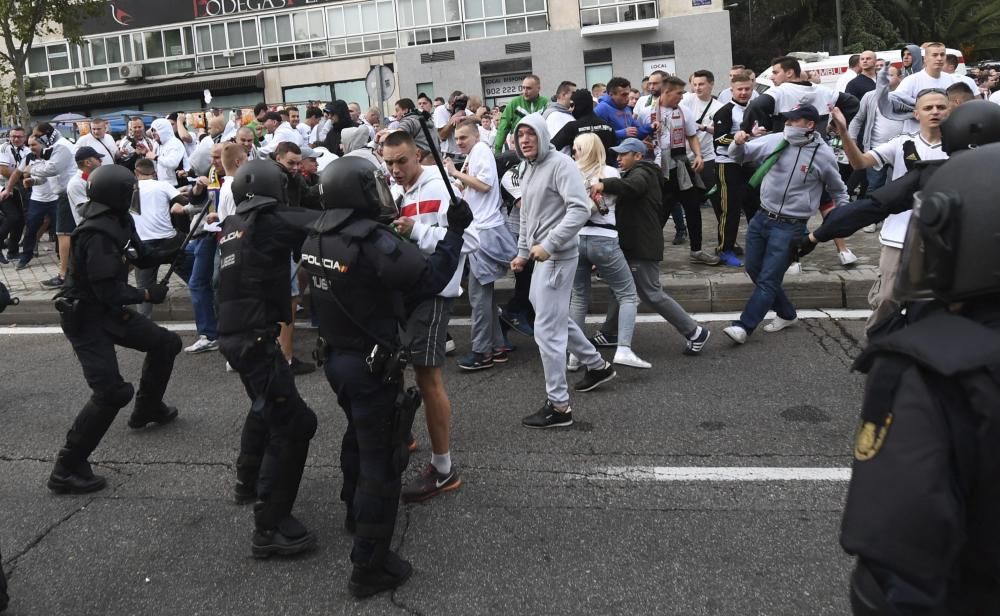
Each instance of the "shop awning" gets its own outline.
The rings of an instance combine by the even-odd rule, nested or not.
[[[29,97],[29,107],[32,114],[55,113],[63,111],[81,111],[93,108],[100,108],[120,106],[133,106],[139,103],[171,100],[195,94],[199,97],[203,90],[208,89],[214,94],[237,93],[264,89],[264,74],[262,70],[258,71],[220,75],[175,78],[132,84],[118,84],[110,87],[90,88],[79,87],[70,91],[48,94],[43,97]]]

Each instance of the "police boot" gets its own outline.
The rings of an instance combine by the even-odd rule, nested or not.
[[[252,539],[252,555],[259,559],[266,559],[273,555],[284,556],[291,556],[308,551],[314,548],[316,544],[316,536],[295,518],[290,515],[281,520],[274,529],[256,529]],[[255,509],[263,505],[263,503],[257,503]]]
[[[412,574],[412,567],[409,562],[399,557],[397,553],[388,550],[383,561],[377,565],[365,566],[355,565],[348,586],[350,593],[355,597],[360,599],[369,597],[381,592],[394,589],[404,584]]]
[[[154,403],[149,402],[140,395],[136,397],[134,409],[128,421],[129,428],[136,429],[142,429],[151,423],[155,423],[159,425],[164,425],[171,422],[176,419],[178,415],[178,411],[176,407],[168,406],[162,402]]]
[[[59,451],[55,465],[47,483],[47,487],[56,494],[81,494],[93,492],[102,489],[106,486],[106,479],[102,476],[94,474],[89,463],[85,458],[81,459],[79,455],[72,450],[63,448]]]

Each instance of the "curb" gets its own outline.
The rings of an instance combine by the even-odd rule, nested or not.
[[[785,276],[783,286],[790,298],[799,309],[869,309],[868,294],[878,275],[874,268],[867,268],[824,273],[807,271],[800,274]],[[661,283],[665,291],[690,313],[735,312],[741,311],[755,286],[745,272],[718,273],[708,277],[661,275]],[[0,325],[34,325],[59,323],[59,316],[52,303],[53,291],[29,291],[16,294],[21,300],[19,306],[9,306],[0,316]],[[176,291],[169,296],[167,302],[154,308],[153,319],[159,322],[191,322],[194,318],[190,299],[185,291]],[[595,281],[592,288],[591,311],[597,313],[605,312],[610,296],[605,283]],[[509,277],[496,283],[495,298],[498,305],[504,305],[513,293],[514,280]],[[453,315],[466,316],[471,312],[465,294],[454,303]],[[649,313],[653,311],[644,303],[640,303],[640,312]]]

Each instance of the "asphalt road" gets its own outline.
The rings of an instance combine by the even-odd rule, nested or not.
[[[346,593],[350,538],[342,529],[338,451],[345,420],[320,372],[298,378],[301,392],[320,417],[296,514],[319,535],[318,550],[295,560],[256,561],[250,556],[251,512],[230,502],[239,432],[248,403],[235,375],[226,373],[218,353],[179,357],[167,396],[182,412],[173,425],[137,433],[125,427],[126,408],[93,456],[112,486],[93,496],[56,497],[43,487],[57,448],[88,391],[67,342],[61,335],[0,335],[4,361],[0,400],[0,540],[10,581],[13,615],[429,614],[605,614],[842,616],[849,612],[845,589],[850,563],[836,541],[846,485],[843,481],[654,481],[639,473],[616,474],[617,467],[847,467],[863,380],[848,370],[863,328],[860,321],[811,320],[779,334],[758,333],[744,347],[733,347],[720,331],[725,323],[711,323],[713,337],[702,357],[685,358],[680,337],[664,324],[639,324],[635,351],[655,365],[650,371],[619,368],[619,378],[597,391],[573,396],[575,426],[566,430],[528,431],[519,422],[545,400],[540,363],[533,342],[520,337],[510,363],[481,373],[461,374],[450,361],[445,375],[454,408],[453,456],[465,483],[459,491],[400,511],[395,541],[416,569],[410,582],[396,592],[358,603]],[[429,458],[425,428],[420,417],[415,431],[422,448],[411,461],[410,474]],[[123,350],[119,356],[127,379],[137,380],[141,355]],[[452,327],[461,352],[467,343],[467,327]],[[300,349],[306,349],[312,332],[300,332]]]

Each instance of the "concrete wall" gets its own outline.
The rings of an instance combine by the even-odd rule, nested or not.
[[[433,82],[436,94],[460,89],[471,94],[479,94],[482,86],[478,62],[524,56],[528,54],[506,55],[505,44],[531,41],[532,70],[542,78],[542,93],[547,97],[561,80],[569,80],[584,84],[583,50],[612,48],[614,74],[622,76],[637,84],[643,76],[641,47],[643,43],[673,41],[675,45],[677,73],[684,78],[695,70],[706,68],[721,76],[725,76],[732,63],[729,13],[724,11],[710,11],[705,13],[660,19],[658,30],[598,36],[582,37],[579,30],[557,30],[497,38],[458,42],[419,47],[396,55],[397,72],[402,96],[415,97],[417,83]],[[455,51],[455,60],[425,64],[420,63],[420,53]],[[720,81],[716,86],[720,90],[726,86]]]

